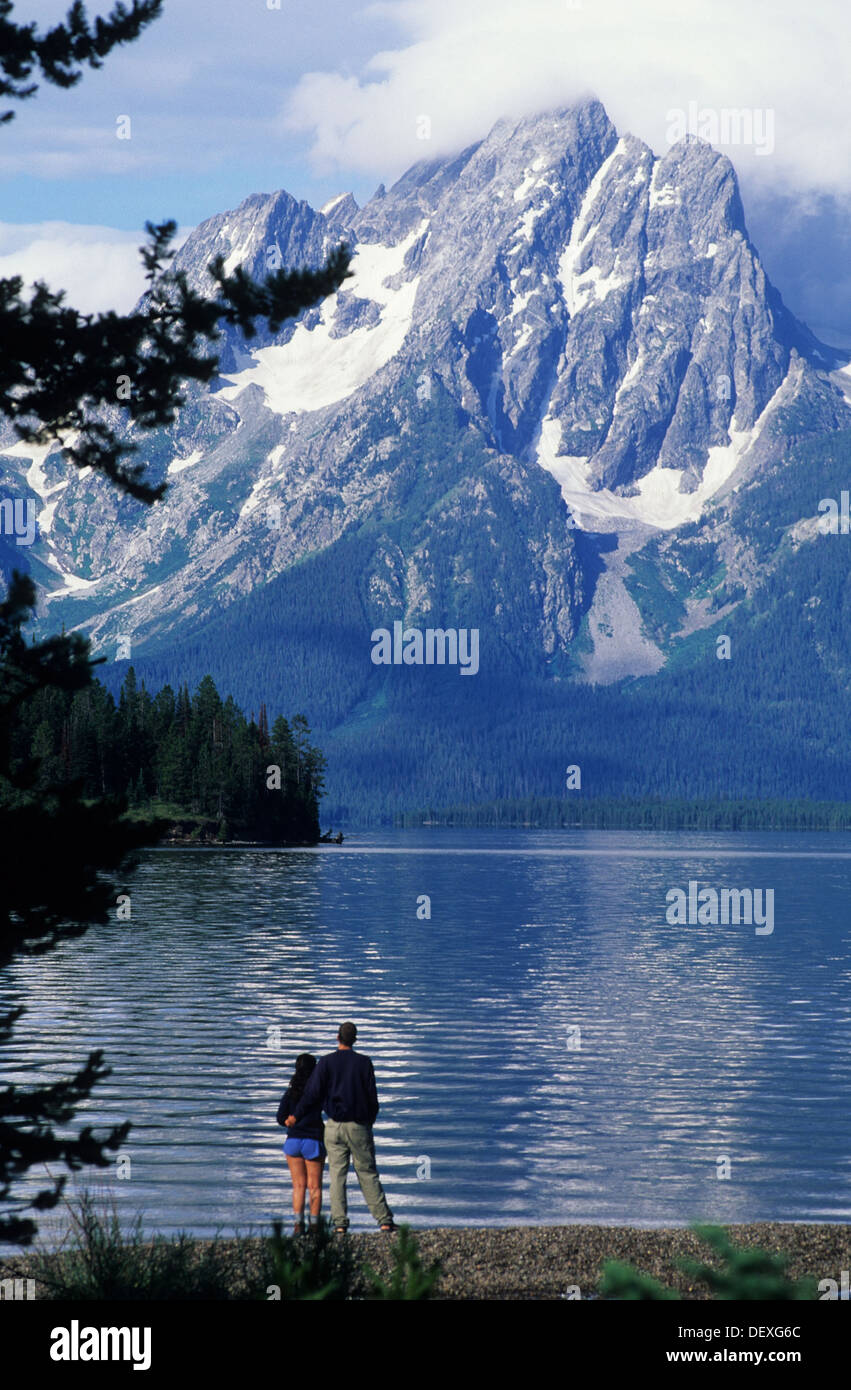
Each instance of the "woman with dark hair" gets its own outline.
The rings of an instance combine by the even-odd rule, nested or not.
[[[309,1191],[311,1224],[318,1220],[321,1211],[322,1193],[322,1175],[326,1154],[321,1106],[308,1111],[298,1123],[289,1128],[288,1137],[283,1147],[292,1180],[295,1234],[302,1234],[304,1229],[305,1190]],[[312,1054],[304,1053],[297,1056],[294,1073],[278,1108],[277,1121],[282,1127],[299,1102],[318,1061]]]

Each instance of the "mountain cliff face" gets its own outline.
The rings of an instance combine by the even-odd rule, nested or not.
[[[8,443],[2,454],[4,493],[33,501],[40,533],[26,554],[44,593],[43,620],[83,627],[109,658],[129,638],[133,659],[157,657],[165,675],[231,611],[267,592],[295,593],[302,567],[344,552],[354,570],[347,644],[368,656],[370,630],[393,624],[476,627],[482,632],[483,670],[604,683],[659,671],[687,641],[751,598],[771,571],[790,527],[805,545],[821,495],[815,478],[791,499],[769,552],[754,542],[754,517],[741,500],[790,467],[790,450],[851,428],[840,361],[785,309],[749,240],[732,164],[701,141],[686,139],[659,157],[634,136],[618,136],[600,103],[497,124],[484,140],[450,159],[417,165],[361,208],[346,194],[317,211],[281,192],[255,196],[198,226],[176,260],[201,290],[215,254],[257,276],[280,265],[318,264],[340,239],[354,245],[353,275],[339,293],[281,330],[247,342],[227,329],[213,389],[195,389],[174,426],[143,439],[151,477],[170,481],[167,499],[150,510],[65,467],[58,453]],[[352,674],[351,707],[368,698],[368,667]],[[22,553],[6,535],[6,564]]]

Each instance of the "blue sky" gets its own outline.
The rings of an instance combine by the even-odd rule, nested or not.
[[[591,92],[601,97],[619,129],[633,131],[662,153],[673,109],[770,111],[774,132],[771,150],[741,143],[725,149],[739,171],[750,229],[770,274],[792,309],[831,340],[851,343],[851,130],[842,108],[851,20],[845,0],[710,0],[460,0],[392,0],[372,5],[326,0],[231,0],[166,0],[163,17],[69,93],[45,86],[0,133],[0,274],[42,275],[84,308],[129,307],[139,282],[135,254],[145,220],[173,216],[185,229],[255,192],[283,188],[317,206],[347,188],[363,203],[381,180],[388,184],[416,159],[448,153],[483,135],[497,118],[560,104]],[[49,25],[68,7],[57,0],[22,0],[13,17]],[[428,145],[418,138],[418,118],[425,113],[432,124]],[[116,138],[122,116],[130,116],[130,139]],[[104,13],[111,0],[88,5],[90,13]]]
[[[327,66],[344,78],[350,69],[361,73],[375,51],[399,34],[395,25],[335,0],[281,0],[281,10],[267,10],[265,0],[165,0],[164,12],[135,43],[113,51],[99,71],[85,70],[79,86],[67,92],[44,84],[35,98],[17,105],[17,118],[0,145],[3,209],[8,219],[30,223],[47,220],[99,223],[137,231],[147,218],[171,216],[191,225],[253,193],[285,187],[296,196],[322,202],[339,189],[340,170],[309,157],[309,133],[288,128],[287,108],[303,75]],[[63,17],[69,0],[19,0],[14,13],[19,22],[36,18],[43,28]],[[371,193],[379,180],[359,170],[354,180],[362,198]],[[131,116],[131,139],[117,138],[117,117]],[[108,12],[112,0],[88,4],[89,15]]]

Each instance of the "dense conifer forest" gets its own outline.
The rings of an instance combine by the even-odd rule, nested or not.
[[[440,810],[427,810],[398,817],[398,823],[406,827],[429,826],[464,828],[557,829],[564,828],[670,830],[811,830],[851,830],[851,804],[844,802],[816,802],[804,800],[700,800],[644,798],[592,798],[571,800],[533,797],[522,800],[507,800],[472,806],[457,806]]]
[[[171,823],[171,833],[200,839],[268,841],[278,843],[314,843],[319,837],[318,801],[322,793],[325,758],[311,743],[311,732],[305,716],[277,717],[270,729],[265,706],[248,720],[231,697],[222,700],[210,675],[203,678],[192,696],[185,684],[176,691],[168,684],[152,696],[131,667],[126,673],[117,701],[99,681],[74,692],[45,687],[21,710],[12,735],[12,755],[19,768],[34,759],[35,789],[45,794],[76,782],[84,798],[123,797],[133,817],[162,819]]]
[[[791,533],[801,518],[815,516],[820,498],[839,498],[851,475],[851,431],[796,443],[787,461],[749,483],[731,503],[737,523],[759,558],[759,582],[745,599],[726,570],[723,538],[708,526],[685,526],[673,538],[658,537],[631,558],[629,586],[650,637],[671,645],[666,666],[654,675],[594,686],[545,659],[529,625],[497,624],[482,584],[462,585],[463,602],[440,609],[443,625],[480,629],[481,670],[470,680],[447,668],[377,667],[370,661],[371,631],[406,613],[371,596],[363,577],[375,571],[379,553],[408,543],[406,523],[395,518],[352,527],[333,545],[320,549],[229,606],[197,632],[182,632],[133,653],[135,669],[152,690],[211,675],[245,709],[258,708],[261,697],[278,708],[309,710],[316,737],[330,761],[323,814],[336,825],[387,825],[427,808],[468,808],[563,797],[567,766],[581,766],[582,788],[565,799],[568,820],[603,814],[602,809],[570,811],[589,800],[629,804],[660,825],[653,803],[678,802],[730,809],[733,803],[762,803],[772,825],[783,803],[785,823],[810,824],[803,803],[848,804],[851,799],[851,537],[821,535],[802,542]],[[674,641],[697,585],[705,581],[718,622]],[[434,565],[451,573],[458,537],[454,531],[429,542]],[[520,564],[523,534],[520,528],[500,556],[506,571]],[[111,660],[101,678],[117,696],[127,663]],[[730,637],[731,659],[719,659],[716,643],[720,633]],[[586,551],[601,541],[581,533],[577,541]],[[581,625],[574,645],[578,654],[588,634]],[[833,822],[840,812],[826,808],[817,814]],[[85,627],[84,599],[74,620]],[[434,435],[434,450],[444,447],[443,435]]]

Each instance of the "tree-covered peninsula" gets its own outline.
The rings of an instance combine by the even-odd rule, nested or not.
[[[75,783],[84,798],[117,797],[125,799],[131,818],[163,821],[164,839],[225,842],[231,840],[293,844],[316,843],[320,835],[318,805],[322,792],[325,758],[313,744],[306,716],[277,717],[270,729],[265,705],[248,719],[231,697],[222,700],[211,677],[205,676],[192,696],[185,684],[176,691],[167,685],[153,696],[129,667],[117,701],[98,679],[79,691],[43,688],[21,709],[13,731],[12,756],[22,766],[34,759],[37,766],[35,789],[45,794]]]

